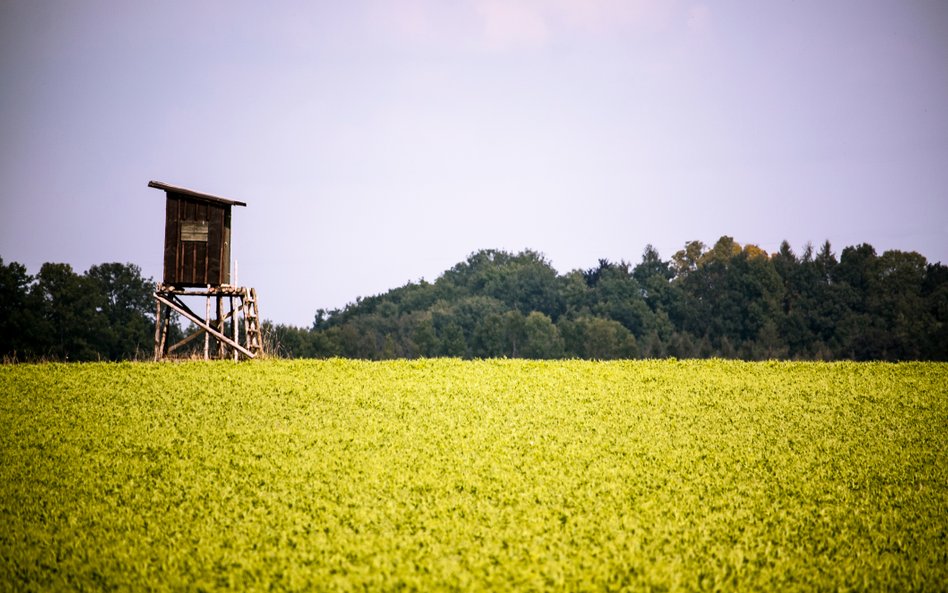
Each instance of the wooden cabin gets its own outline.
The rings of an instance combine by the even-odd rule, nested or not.
[[[247,206],[242,202],[223,198],[151,180],[147,186],[166,191],[166,210],[163,284],[176,287],[219,286],[230,285],[231,206]]]

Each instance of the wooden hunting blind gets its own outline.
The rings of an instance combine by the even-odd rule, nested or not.
[[[168,285],[184,287],[207,286],[230,285],[231,207],[236,206],[246,206],[246,203],[227,199],[151,180],[147,186],[166,191],[166,209],[163,282]]]
[[[204,359],[210,358],[212,349],[217,359],[232,356],[237,360],[239,353],[251,359],[263,351],[256,292],[254,288],[231,286],[231,210],[233,206],[247,206],[245,203],[151,180],[147,186],[165,191],[166,201],[163,282],[157,286],[154,296],[157,302],[155,345],[155,360],[162,360],[200,335],[204,335]],[[166,344],[171,311],[176,311],[197,326],[198,330],[173,345]],[[205,313],[203,317],[191,310],[183,300],[185,296],[205,296]],[[211,319],[211,301],[216,301],[215,318]],[[229,312],[225,313],[224,300],[230,303]],[[237,319],[243,317],[242,333]],[[226,327],[229,319],[231,328]]]

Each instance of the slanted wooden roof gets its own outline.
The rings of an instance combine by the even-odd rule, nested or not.
[[[149,181],[148,187],[164,190],[169,193],[179,194],[202,201],[233,206],[246,206],[247,204],[243,202],[228,199],[172,185],[157,181]]]

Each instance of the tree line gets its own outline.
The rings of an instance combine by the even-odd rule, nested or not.
[[[827,241],[817,250],[808,244],[799,255],[785,241],[774,255],[724,235],[712,247],[693,240],[665,261],[652,246],[647,246],[638,264],[600,260],[597,266],[560,275],[541,254],[528,250],[516,254],[495,250],[479,250],[432,282],[413,282],[379,295],[361,299],[339,310],[318,311],[312,327],[270,326],[270,337],[276,349],[287,357],[349,357],[375,359],[447,356],[469,358],[505,357],[614,359],[618,358],[705,357],[822,360],[948,360],[948,267],[913,252],[887,251],[880,256],[870,244],[845,247],[838,258]]]
[[[263,322],[264,337],[272,354],[288,357],[345,357],[375,359],[447,356],[469,358],[508,357],[614,359],[618,358],[705,357],[822,360],[948,360],[948,267],[913,252],[887,251],[880,255],[868,244],[846,247],[837,257],[828,241],[816,251],[808,244],[798,256],[786,241],[774,255],[724,236],[711,246],[693,240],[665,261],[651,245],[646,247],[638,264],[601,260],[592,268],[559,274],[541,253],[529,250],[514,254],[497,250],[478,250],[433,281],[412,282],[379,295],[359,299],[340,310],[318,310],[311,328]],[[153,280],[144,278],[135,264],[101,264],[79,275],[67,264],[46,263],[34,277],[20,264],[0,262],[0,356],[10,360],[115,360],[151,357],[154,332]],[[173,340],[185,334],[175,325]]]
[[[133,264],[110,263],[93,266],[83,274],[78,274],[67,264],[46,262],[35,276],[28,274],[25,266],[16,262],[5,264],[0,258],[0,355],[6,360],[30,361],[35,360],[75,361],[150,358],[153,354],[154,320],[153,280],[142,278],[140,268]]]

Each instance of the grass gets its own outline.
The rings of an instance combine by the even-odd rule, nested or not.
[[[453,590],[460,591],[943,590],[948,578],[948,374],[946,364],[750,363],[723,361],[554,362],[429,360],[381,362],[274,360],[239,364],[224,362],[12,365],[0,369],[0,588],[12,591],[92,590]]]

